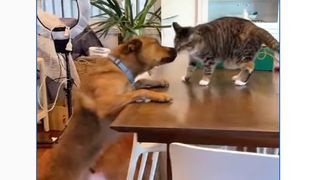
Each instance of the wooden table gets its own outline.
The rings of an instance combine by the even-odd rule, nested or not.
[[[169,143],[176,142],[195,144],[207,144],[258,147],[279,147],[279,123],[278,119],[279,115],[279,104],[278,73],[270,72],[256,71],[247,86],[243,87],[234,86],[231,80],[232,76],[238,73],[238,71],[230,70],[216,70],[212,78],[212,84],[208,87],[202,87],[197,84],[201,71],[197,71],[190,84],[186,84],[181,81],[181,77],[184,73],[185,69],[181,62],[173,62],[175,63],[159,67],[153,75],[156,78],[163,78],[169,81],[170,86],[166,91],[174,98],[173,103],[162,103],[132,104],[128,106],[123,110],[115,121],[111,124],[111,128],[121,132],[136,132],[138,136],[138,141],[143,142]]]

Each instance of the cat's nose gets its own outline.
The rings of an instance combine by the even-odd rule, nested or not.
[[[174,39],[173,44],[175,49],[177,50],[178,45],[176,44],[178,44],[176,39]]]
[[[174,47],[177,52],[179,52],[179,51],[181,48],[182,47],[175,44]]]
[[[168,55],[170,56],[166,57],[165,57],[161,59],[161,63],[168,63],[172,62],[176,59],[177,53],[176,49],[174,48],[168,48],[169,52],[168,50]]]

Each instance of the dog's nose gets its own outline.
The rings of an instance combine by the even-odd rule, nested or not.
[[[161,59],[161,63],[169,63],[174,61],[177,55],[177,50],[176,52],[175,48],[168,48],[169,50],[168,55],[170,56],[166,57],[165,57]]]
[[[174,60],[176,58],[177,54],[177,52],[175,48],[170,48],[170,52],[169,50],[170,58],[171,56]]]

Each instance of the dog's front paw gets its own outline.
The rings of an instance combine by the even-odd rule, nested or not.
[[[182,76],[182,81],[185,82],[189,82],[191,78],[192,77],[186,76]]]
[[[209,86],[207,85],[211,82],[210,81],[206,80],[200,80],[199,85],[202,86]]]
[[[138,89],[143,89],[160,88],[165,88],[169,87],[169,85],[168,81],[164,80],[155,80],[143,79],[139,79],[139,80],[135,82],[135,88]]]
[[[171,102],[172,100],[172,99],[167,93],[161,92],[155,92],[151,94],[149,94],[146,98],[151,100],[149,101],[158,102],[164,103],[168,102]]]
[[[172,100],[172,99],[168,94],[164,92],[160,92],[152,91],[144,89],[140,89],[140,90],[135,91],[133,97],[135,102],[151,102],[149,101],[156,102],[171,102]]]
[[[172,97],[171,97],[166,93],[159,92],[155,97],[153,97],[152,101],[159,102],[163,102],[163,103],[167,102],[171,102],[173,100]]]

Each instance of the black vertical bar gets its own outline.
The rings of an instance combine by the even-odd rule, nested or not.
[[[61,0],[61,6],[62,18],[66,17],[65,16],[64,13],[64,5],[63,0]]]
[[[70,118],[72,114],[72,96],[71,91],[73,83],[73,82],[71,78],[69,63],[69,59],[68,56],[69,52],[65,52],[66,68],[67,82],[66,95],[67,99],[68,117]]]
[[[52,4],[53,14],[56,15],[55,2],[56,1],[52,0]]]
[[[167,180],[172,180],[172,171],[171,166],[170,151],[170,143],[167,143]]]

